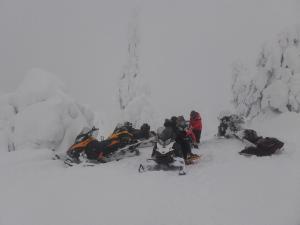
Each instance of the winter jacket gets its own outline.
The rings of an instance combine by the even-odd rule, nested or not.
[[[202,128],[202,122],[201,117],[199,113],[198,112],[194,118],[190,118],[190,128],[194,130],[200,130],[201,132]]]
[[[195,143],[196,141],[196,137],[194,133],[191,129],[190,129],[186,131],[186,136],[191,138],[192,143]]]

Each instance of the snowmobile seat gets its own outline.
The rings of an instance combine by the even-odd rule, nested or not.
[[[85,150],[85,153],[88,159],[91,160],[95,160],[99,159],[100,154],[101,155],[105,156],[113,152],[114,150],[114,149],[109,147],[109,146],[111,143],[111,141],[109,140],[105,140],[100,142],[96,140],[94,140],[88,144]]]

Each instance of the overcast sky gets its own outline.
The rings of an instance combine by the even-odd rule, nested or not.
[[[0,0],[0,93],[14,90],[28,71],[35,66],[51,72],[60,77],[69,89],[70,94],[83,103],[88,104],[95,108],[113,108],[113,102],[117,93],[116,81],[127,61],[128,25],[134,8],[138,8],[140,12],[139,22],[141,42],[140,46],[141,74],[152,90],[152,100],[158,109],[166,115],[190,110],[194,108],[208,114],[212,111],[216,111],[229,105],[230,93],[231,63],[238,59],[254,65],[256,56],[263,42],[273,38],[286,27],[299,23],[299,0],[153,0],[149,1],[113,0]]]

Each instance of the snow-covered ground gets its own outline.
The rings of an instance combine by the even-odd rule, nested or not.
[[[0,175],[1,179],[0,194],[0,225],[38,225],[42,224],[69,225],[98,224],[114,225],[119,224],[143,225],[164,224],[181,225],[187,224],[226,225],[296,225],[300,223],[300,157],[298,141],[300,137],[289,124],[300,125],[299,115],[288,114],[271,120],[264,120],[268,127],[264,130],[261,122],[254,126],[264,135],[269,134],[275,135],[286,142],[285,151],[280,155],[260,158],[254,157],[249,158],[238,155],[238,151],[243,148],[243,144],[236,140],[217,139],[210,135],[204,137],[200,148],[197,152],[204,156],[198,164],[188,166],[186,176],[178,176],[177,172],[167,171],[161,171],[138,173],[138,167],[151,153],[151,149],[143,149],[140,156],[134,157],[89,168],[83,167],[64,168],[62,161],[51,160],[51,151],[26,149],[9,153],[2,152],[0,158]]]

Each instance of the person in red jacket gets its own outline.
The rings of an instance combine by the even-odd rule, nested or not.
[[[202,128],[202,122],[201,118],[200,113],[197,112],[193,110],[190,114],[190,128],[193,132],[196,138],[196,144],[197,145],[193,146],[197,148],[199,143],[200,143],[201,134]]]

